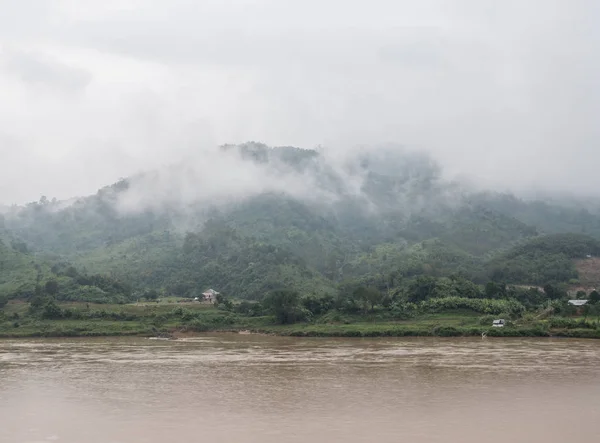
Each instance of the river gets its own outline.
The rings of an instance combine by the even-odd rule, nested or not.
[[[60,442],[64,443],[283,442],[455,442],[459,443],[532,442],[600,442],[600,341],[556,339],[450,339],[428,338],[400,339],[314,339],[232,334],[218,334],[172,341],[163,341],[135,338],[0,340],[0,443]]]

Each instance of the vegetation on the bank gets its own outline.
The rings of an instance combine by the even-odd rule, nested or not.
[[[565,297],[556,292],[558,298],[546,299],[538,305],[532,304],[524,305],[514,297],[517,292],[510,292],[511,298],[481,298],[483,293],[472,293],[472,298],[440,293],[442,289],[434,287],[427,297],[422,295],[410,302],[406,293],[393,296],[388,300],[376,295],[377,291],[371,288],[359,287],[349,293],[342,292],[336,297],[303,297],[294,291],[279,290],[272,292],[260,302],[252,301],[234,302],[220,295],[215,305],[178,299],[128,304],[96,304],[77,302],[58,302],[50,295],[35,296],[29,303],[8,301],[6,297],[0,299],[0,337],[36,336],[149,335],[178,332],[234,331],[247,330],[284,335],[323,336],[467,336],[485,333],[490,336],[564,336],[600,338],[600,294],[594,291],[586,305],[578,308],[567,303]],[[509,324],[500,330],[491,327],[494,318],[505,318]],[[443,278],[441,284],[449,284]]]

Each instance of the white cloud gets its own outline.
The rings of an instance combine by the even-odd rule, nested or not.
[[[600,110],[598,3],[592,0],[498,1],[490,0],[356,1],[192,0],[82,1],[0,0],[0,185],[0,201],[9,203],[38,198],[41,194],[60,197],[89,193],[121,176],[181,159],[186,154],[222,143],[255,140],[310,148],[320,143],[338,149],[390,141],[428,149],[441,160],[449,173],[465,173],[496,187],[561,189],[587,191],[595,188],[595,163],[600,132],[596,120]]]
[[[84,89],[91,82],[91,76],[89,72],[71,67],[51,58],[46,55],[16,51],[5,50],[2,59],[6,72],[13,75],[35,91],[37,93],[43,93],[47,91],[63,93],[77,93]]]

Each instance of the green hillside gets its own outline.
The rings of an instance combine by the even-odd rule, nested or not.
[[[37,281],[46,270],[38,264],[33,255],[28,254],[25,245],[14,240],[10,243],[6,242],[9,237],[6,233],[0,239],[0,294],[14,293],[20,291],[24,292],[33,291]]]
[[[577,280],[579,276],[576,268],[575,259],[598,255],[600,251],[600,241],[588,236],[580,234],[554,234],[534,238],[515,247],[491,261],[488,265],[490,280],[514,283],[523,283],[539,285],[550,283],[568,282],[572,280]]]
[[[235,298],[257,300],[273,290],[290,289],[307,295],[334,296],[344,287],[374,287],[383,294],[403,294],[417,278],[462,278],[483,286],[486,282],[541,285],[574,282],[579,277],[573,260],[600,253],[600,217],[577,205],[562,206],[554,202],[525,201],[513,196],[490,193],[470,193],[442,180],[439,167],[426,157],[401,151],[364,152],[342,164],[328,163],[318,152],[288,147],[270,148],[259,143],[222,147],[223,155],[240,154],[235,167],[249,165],[282,182],[278,190],[276,181],[263,191],[241,197],[183,204],[177,200],[124,213],[118,203],[133,189],[141,193],[150,176],[135,176],[99,190],[97,194],[68,203],[44,199],[21,208],[12,208],[4,215],[0,249],[0,294],[32,294],[50,280],[56,280],[60,289],[56,296],[66,300],[130,300],[152,291],[160,294],[193,297],[210,286]],[[307,183],[307,191],[286,192],[286,176]]]

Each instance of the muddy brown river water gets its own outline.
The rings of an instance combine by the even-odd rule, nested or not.
[[[173,341],[161,341],[136,338],[0,340],[0,443],[42,442],[89,443],[262,442],[439,442],[482,443],[511,442],[600,442],[600,341],[556,339],[310,339],[221,334]]]

